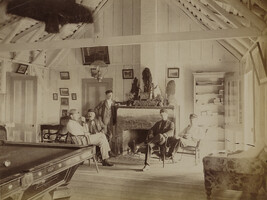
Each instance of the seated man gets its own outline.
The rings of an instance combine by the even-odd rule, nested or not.
[[[90,145],[95,145],[100,147],[100,149],[103,161],[102,160],[102,165],[105,166],[113,166],[113,164],[109,163],[108,160],[109,156],[108,152],[110,151],[110,147],[108,142],[104,133],[100,132],[95,132],[95,134],[93,134],[85,130],[87,129],[80,125],[79,121],[81,117],[80,116],[79,112],[75,109],[72,109],[69,111],[70,119],[67,125],[67,129],[71,134],[76,136],[81,135],[85,135],[86,139],[87,138],[89,146]]]
[[[172,137],[174,134],[174,123],[169,120],[168,119],[168,114],[166,109],[162,109],[161,108],[160,113],[162,120],[156,122],[149,132],[149,138],[147,142],[147,149],[145,159],[145,165],[143,169],[143,171],[147,171],[150,167],[150,160],[152,148],[157,145],[161,145],[165,143],[166,142],[168,137]]]
[[[177,151],[179,147],[194,146],[196,146],[198,141],[201,139],[202,135],[202,131],[200,127],[198,126],[197,122],[198,116],[195,114],[190,114],[190,118],[189,116],[190,121],[190,125],[189,125],[179,134],[178,138],[170,138],[169,142],[170,146],[169,151],[167,155],[167,157],[173,157],[173,154]]]

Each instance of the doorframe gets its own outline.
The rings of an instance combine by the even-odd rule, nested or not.
[[[8,112],[14,108],[11,109],[11,102],[14,102],[14,99],[9,99],[9,95],[11,95],[11,92],[14,90],[10,90],[12,86],[12,85],[11,81],[13,77],[17,78],[21,80],[32,80],[36,82],[36,84],[34,84],[34,90],[36,91],[36,95],[34,97],[34,101],[36,104],[36,108],[34,113],[33,114],[33,119],[35,119],[35,121],[33,125],[35,128],[36,136],[35,140],[37,141],[38,140],[38,136],[37,132],[38,128],[38,110],[37,112],[38,104],[38,78],[37,76],[33,76],[15,73],[13,72],[6,72],[6,87],[7,91],[5,97],[5,107],[6,105],[5,114],[5,120],[9,122],[11,122],[11,116],[13,115],[14,111],[10,112]],[[10,129],[12,128],[14,127],[10,127]],[[9,92],[10,94],[8,94]],[[8,131],[10,131],[9,129]]]
[[[83,80],[82,78],[81,93],[81,97],[82,95],[81,102],[81,111],[83,111],[84,99],[84,95],[83,91],[84,92],[83,88],[84,84],[89,83],[89,84],[92,83],[99,83],[98,81],[99,80],[97,80],[93,78],[84,78]],[[100,83],[108,83],[108,85],[111,87],[107,88],[113,90],[113,78],[103,78],[101,82]],[[113,93],[114,95],[114,90]]]

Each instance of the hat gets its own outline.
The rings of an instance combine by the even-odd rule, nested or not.
[[[199,117],[195,114],[190,114],[189,118],[191,119],[196,118],[197,118]]]
[[[112,90],[107,90],[105,93],[106,95],[110,93],[114,93],[113,92]]]
[[[88,109],[88,112],[94,112],[95,114],[95,110],[93,109]]]
[[[168,113],[167,109],[160,109],[160,113]]]
[[[77,110],[78,109],[70,109],[69,111],[69,115],[71,115],[79,113]]]

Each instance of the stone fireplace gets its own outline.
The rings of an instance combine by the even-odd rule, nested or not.
[[[161,120],[160,113],[160,109],[163,108],[167,109],[169,114],[169,119],[175,123],[176,130],[180,131],[179,130],[179,108],[174,109],[174,107],[145,107],[121,106],[117,106],[117,110],[116,135],[115,134],[116,140],[116,152],[119,154],[124,154],[128,152],[126,151],[130,149],[133,141],[137,143],[144,139],[146,136],[148,131],[157,121]]]

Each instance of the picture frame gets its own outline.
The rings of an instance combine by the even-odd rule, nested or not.
[[[61,114],[62,117],[68,116],[68,110],[66,109],[62,109]]]
[[[77,100],[77,94],[75,93],[71,93],[71,96],[72,100]]]
[[[61,88],[59,89],[60,91],[60,95],[63,96],[69,96],[69,89],[67,88]]]
[[[110,64],[109,53],[108,46],[98,46],[96,47],[87,47],[81,48],[82,54],[83,65],[90,65],[95,62],[95,61],[100,60],[107,64]]]
[[[61,105],[64,106],[68,106],[69,104],[69,98],[64,97],[62,98],[61,99]]]
[[[167,75],[168,78],[179,78],[179,68],[168,68]]]
[[[133,69],[122,69],[122,78],[125,79],[133,79],[134,77],[134,73]]]
[[[60,79],[63,80],[69,80],[70,79],[70,75],[68,71],[64,71],[60,72]]]
[[[17,69],[16,73],[23,74],[25,74],[27,72],[28,66],[28,65],[23,64],[19,64],[18,68]]]
[[[53,93],[53,100],[58,100],[58,93]]]

